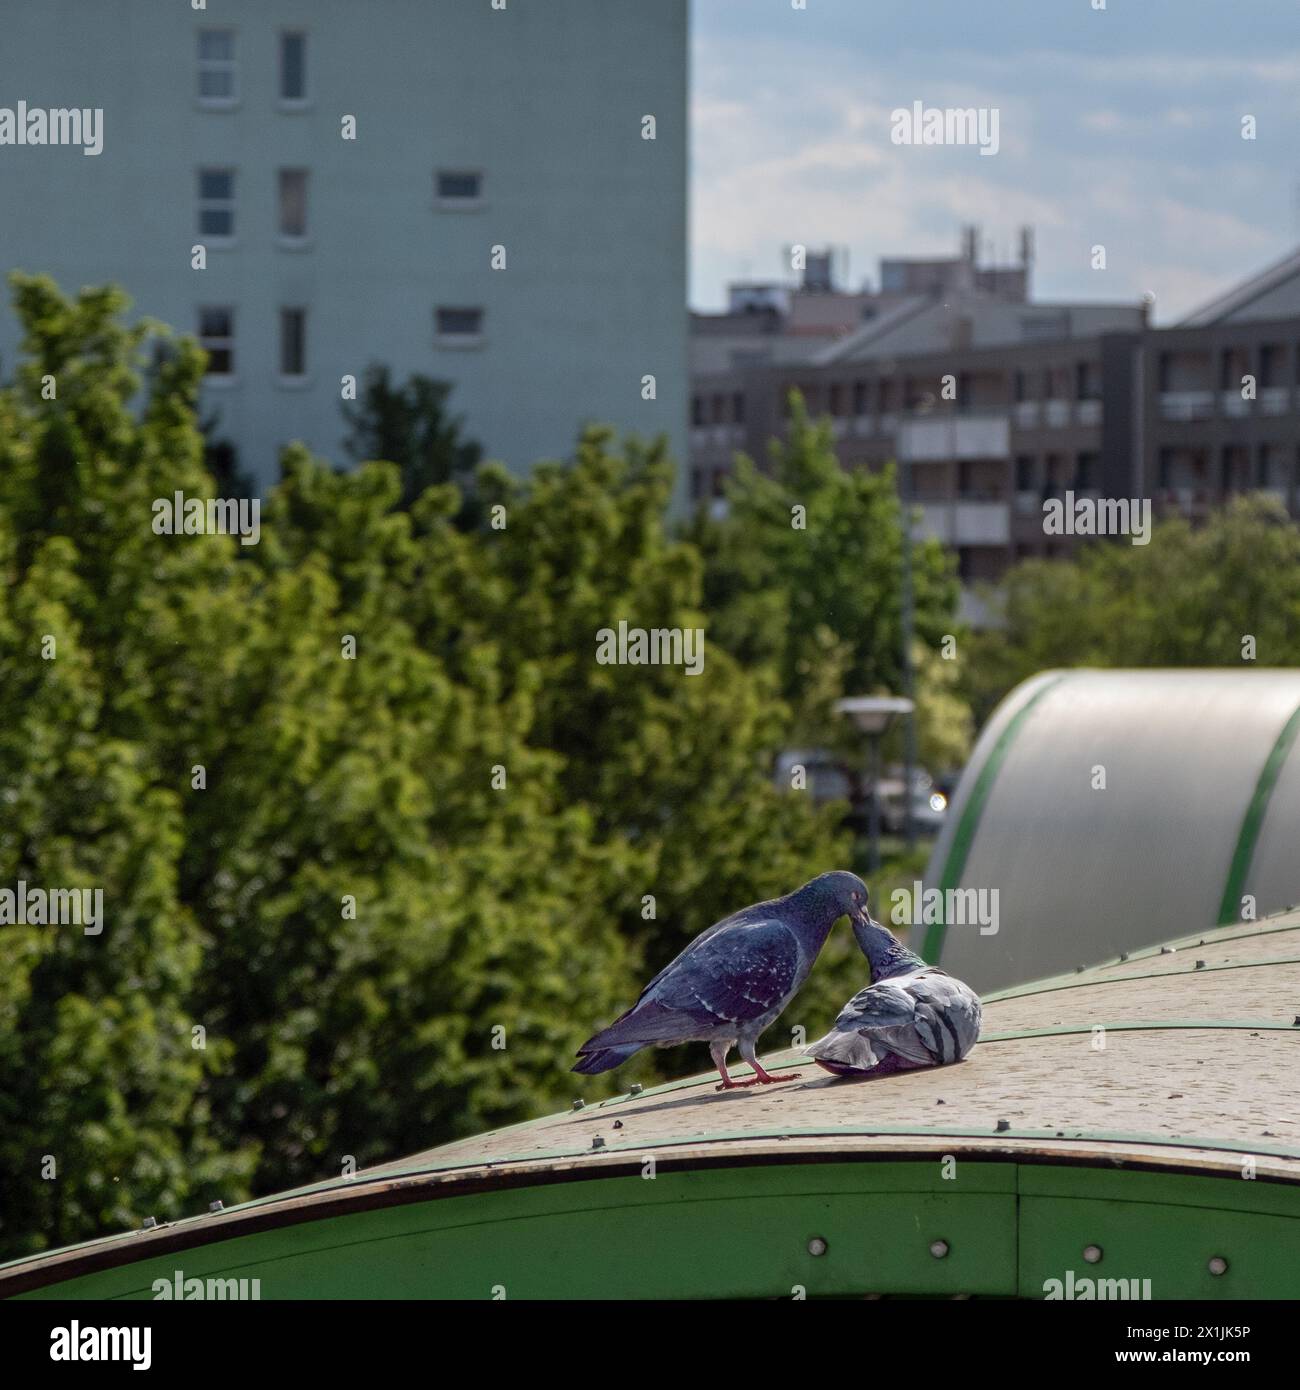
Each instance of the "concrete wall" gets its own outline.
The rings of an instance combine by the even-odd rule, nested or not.
[[[451,404],[489,453],[521,472],[540,457],[567,455],[583,421],[602,420],[648,435],[666,431],[684,465],[687,409],[686,212],[687,0],[554,0],[505,8],[440,0],[211,0],[203,13],[178,0],[48,0],[7,9],[0,52],[0,105],[104,107],[104,151],[96,158],[68,148],[0,147],[0,270],[49,271],[65,289],[113,280],[130,290],[139,311],[193,332],[199,304],[233,304],[237,311],[235,380],[205,392],[248,469],[265,482],[278,477],[277,449],[294,438],[341,462],[340,378],[376,361],[456,382]],[[206,272],[190,269],[190,248],[197,242],[196,171],[202,165],[237,169],[237,233],[232,247],[210,250]],[[196,30],[234,25],[241,97],[233,110],[201,110],[196,98]],[[304,250],[277,245],[276,182],[279,167],[309,168],[309,240]],[[289,112],[277,104],[278,30],[307,30],[309,102]],[[308,307],[308,377],[298,384],[278,380],[278,309]],[[478,212],[436,210],[432,174],[437,167],[482,169],[485,196]],[[434,307],[483,306],[486,335],[480,347],[435,348]],[[0,319],[0,357],[11,367],[18,332],[6,300]],[[340,118],[356,115],[358,140],[340,139]],[[489,269],[491,246],[506,246],[507,270]],[[641,377],[657,376],[657,401],[642,401]],[[657,140],[640,138],[644,114],[657,116]]]

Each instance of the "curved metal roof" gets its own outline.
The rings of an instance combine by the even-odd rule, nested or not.
[[[1236,921],[1251,910],[1255,919],[1300,901],[1300,859],[1294,834],[1300,812],[1300,756],[1293,749],[1300,722],[1300,671],[1220,670],[1048,671],[1018,686],[997,708],[981,735],[929,864],[926,887],[998,891],[998,930],[984,935],[975,926],[933,921],[924,930],[922,954],[983,990],[1066,969],[1201,926]]]
[[[791,1062],[799,1079],[760,1090],[718,1093],[713,1073],[584,1106],[220,1212],[87,1244],[0,1268],[0,1295],[149,1297],[154,1279],[259,1276],[265,1297],[491,1297],[498,1286],[512,1297],[680,1297],[905,1292],[1043,1295],[1045,1281],[1084,1267],[1080,1250],[1094,1243],[1107,1252],[1101,1274],[1152,1278],[1156,1297],[1300,1297],[1300,1271],[1293,1260],[1300,1200],[1300,910],[1257,923],[1210,931],[1089,969],[986,997],[982,1038],[964,1064],[858,1082],[830,1078],[808,1061]],[[835,1258],[811,1252],[819,1239]],[[1231,1278],[1208,1269],[1222,1259]]]

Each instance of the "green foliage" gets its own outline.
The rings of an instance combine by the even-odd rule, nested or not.
[[[396,464],[402,481],[401,506],[408,507],[429,488],[449,482],[469,485],[482,456],[479,444],[461,437],[463,419],[450,415],[446,405],[453,386],[416,374],[400,386],[392,384],[387,366],[376,364],[366,370],[357,403],[343,403],[342,410],[351,428],[345,447],[353,461],[383,460]]]
[[[964,691],[982,719],[1014,685],[1043,669],[1074,666],[1133,667],[1241,666],[1244,636],[1256,638],[1255,660],[1262,666],[1300,665],[1300,532],[1277,501],[1258,493],[1238,497],[1196,529],[1177,517],[1154,525],[1148,546],[1102,542],[1084,546],[1071,561],[1027,561],[1008,572],[1002,602],[1006,626],[976,635],[963,670]]]
[[[644,976],[725,911],[790,888],[847,855],[833,816],[772,788],[771,766],[791,727],[775,630],[772,660],[708,645],[704,671],[598,665],[595,633],[623,619],[646,626],[706,626],[706,571],[699,547],[664,530],[670,470],[662,451],[588,431],[571,466],[545,465],[525,484],[487,467],[476,477],[477,516],[467,521],[457,488],[441,482],[413,500],[394,463],[371,463],[343,475],[292,449],[253,548],[222,535],[158,536],[151,527],[154,498],[213,496],[195,410],[204,357],[192,342],[167,340],[145,373],[154,326],[123,327],[120,294],[93,290],[70,302],[46,279],[14,277],[26,357],[0,408],[0,886],[102,887],[106,925],[98,937],[69,926],[0,926],[0,1245],[10,1255],[332,1174],[350,1154],[364,1165],[538,1112],[576,1093],[568,1070],[576,1044],[630,1002]],[[862,978],[848,959],[819,1023]],[[635,1074],[650,1082],[663,1059],[647,1053]],[[612,1090],[609,1077],[582,1079],[586,1095]]]
[[[781,694],[796,709],[798,729],[823,735],[837,724],[829,705],[842,694],[900,693],[902,685],[902,510],[892,472],[845,471],[836,458],[829,420],[812,422],[797,391],[791,399],[788,440],[774,443],[768,472],[741,456],[727,491],[728,513],[722,520],[701,516],[692,531],[706,559],[705,601],[713,637],[744,664],[772,664],[779,673]],[[913,542],[914,631],[922,651],[937,649],[944,635],[954,632],[958,587],[950,557],[935,540]]]

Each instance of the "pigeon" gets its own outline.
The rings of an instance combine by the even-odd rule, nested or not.
[[[837,1075],[887,1074],[962,1061],[978,1039],[982,1010],[979,998],[965,983],[926,963],[866,912],[853,922],[854,934],[870,965],[872,982],[845,1005],[828,1034],[809,1045],[806,1051],[823,1068]]]
[[[851,872],[826,872],[788,895],[744,908],[707,928],[649,982],[632,1008],[581,1046],[573,1072],[589,1074],[612,1070],[647,1045],[667,1046],[690,1041],[706,1041],[722,1080],[718,1091],[795,1079],[767,1074],[755,1055],[756,1038],[778,1017],[803,984],[834,923],[844,915],[865,927],[866,885]],[[740,1054],[755,1072],[752,1081],[733,1081],[726,1070],[726,1054],[738,1043]]]

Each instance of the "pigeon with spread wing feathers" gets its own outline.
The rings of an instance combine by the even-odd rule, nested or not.
[[[706,1041],[722,1079],[721,1090],[796,1078],[767,1074],[756,1057],[756,1039],[781,1013],[805,981],[835,921],[848,914],[856,930],[865,923],[867,890],[860,878],[844,870],[822,874],[791,894],[742,909],[705,930],[648,983],[633,1008],[581,1046],[575,1072],[587,1074],[612,1070],[647,1045],[666,1046],[689,1041]],[[734,1044],[754,1071],[754,1079],[737,1083],[728,1076],[725,1057]]]
[[[855,995],[844,1007],[829,1033],[808,1046],[807,1052],[825,1069],[839,1075],[884,1074],[962,1061],[978,1039],[982,1012],[979,998],[967,985],[924,961],[902,945],[888,929],[870,917],[869,911],[853,921],[853,931],[870,964],[872,984]]]

